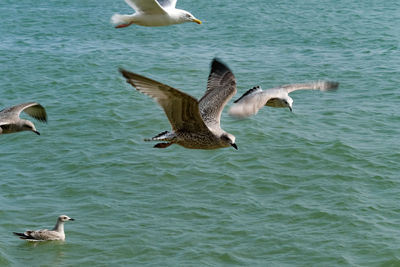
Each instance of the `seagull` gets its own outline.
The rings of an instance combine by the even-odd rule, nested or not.
[[[329,81],[313,81],[315,82],[284,85],[263,91],[260,86],[256,86],[250,89],[246,92],[238,99],[234,101],[235,104],[230,108],[229,113],[231,116],[244,118],[258,113],[258,110],[264,106],[277,107],[288,107],[291,112],[292,110],[293,99],[288,94],[297,90],[308,90],[333,91],[337,89],[339,85],[339,82]]]
[[[125,77],[128,82],[139,91],[155,99],[163,109],[172,127],[172,131],[164,131],[150,139],[145,139],[145,141],[164,141],[153,146],[156,148],[165,148],[173,144],[177,144],[190,149],[217,149],[231,146],[238,149],[235,143],[235,137],[221,129],[220,124],[220,119],[223,108],[236,92],[236,80],[231,70],[217,59],[214,59],[211,64],[211,70],[208,79],[207,88],[203,97],[198,101],[193,97],[172,87],[158,82],[137,74],[120,69],[121,74]]]
[[[23,233],[12,232],[16,235],[21,239],[29,241],[41,241],[60,240],[64,241],[65,239],[64,226],[64,222],[69,221],[73,221],[75,220],[71,218],[66,215],[60,215],[57,220],[57,222],[53,229],[51,230],[46,229],[33,231],[29,230],[28,230]]]
[[[202,22],[193,16],[191,13],[184,10],[175,8],[177,0],[125,0],[126,3],[134,9],[137,12],[131,15],[126,15],[114,14],[111,19],[113,24],[117,24],[116,28],[122,28],[135,24],[143,26],[166,26],[176,24],[180,24],[186,22],[194,22],[200,25]]]
[[[19,118],[20,113],[23,111],[27,114],[36,119],[43,122],[47,122],[47,115],[44,107],[38,103],[34,102],[27,102],[29,103],[24,103],[7,108],[0,111],[0,134],[5,134],[18,132],[23,131],[31,131],[39,135],[41,134],[36,130],[34,125],[31,121]]]

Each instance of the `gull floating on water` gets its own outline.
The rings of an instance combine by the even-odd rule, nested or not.
[[[38,103],[34,102],[27,102],[29,103],[24,103],[7,108],[0,111],[0,134],[5,134],[18,132],[23,131],[31,131],[39,135],[41,134],[36,130],[34,125],[31,121],[19,118],[20,113],[23,111],[27,114],[36,119],[43,122],[47,122],[47,115],[45,110],[43,106]]]
[[[160,148],[165,148],[173,144],[177,144],[189,149],[214,149],[232,146],[237,149],[235,142],[235,137],[221,129],[220,124],[220,119],[223,108],[236,92],[236,81],[234,76],[228,67],[216,59],[212,61],[206,92],[204,96],[198,101],[193,97],[176,89],[143,76],[120,69],[120,71],[127,81],[139,91],[155,99],[162,107],[172,127],[172,131],[165,131],[145,141],[163,141],[163,143],[158,143],[153,147]]]
[[[60,215],[57,220],[55,227],[51,230],[46,229],[33,231],[29,230],[25,231],[24,233],[20,233],[14,232],[14,234],[18,236],[21,239],[29,241],[43,241],[60,240],[64,241],[65,239],[64,226],[64,222],[69,221],[73,221],[75,220],[71,218],[66,215]]]
[[[203,23],[196,18],[190,13],[184,10],[178,9],[175,8],[177,0],[125,0],[126,3],[134,9],[137,12],[131,15],[126,15],[114,14],[111,19],[113,24],[117,24],[116,28],[121,28],[129,26],[132,24],[135,24],[143,26],[166,26],[174,24],[180,24],[186,22],[194,22],[199,24]]]
[[[263,106],[280,107],[288,107],[292,111],[293,100],[288,94],[294,91],[299,90],[309,90],[332,91],[337,89],[339,85],[339,82],[327,81],[317,81],[313,82],[300,84],[293,84],[285,85],[263,91],[260,86],[256,86],[250,89],[246,92],[238,99],[234,102],[235,104],[229,109],[229,114],[235,117],[242,117],[242,118],[257,114],[257,113]]]

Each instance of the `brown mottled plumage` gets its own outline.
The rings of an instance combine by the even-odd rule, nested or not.
[[[143,76],[120,69],[120,71],[127,81],[139,91],[155,99],[162,107],[172,127],[172,131],[165,131],[145,141],[164,141],[164,143],[160,143],[154,146],[160,148],[165,148],[172,144],[177,144],[189,149],[214,149],[232,146],[237,149],[235,142],[235,137],[221,129],[220,124],[220,118],[223,108],[236,92],[236,82],[233,74],[228,67],[216,59],[214,59],[211,65],[211,69],[208,81],[206,93],[199,101],[189,95],[169,86],[150,79]]]

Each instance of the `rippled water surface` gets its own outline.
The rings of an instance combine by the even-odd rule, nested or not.
[[[124,1],[19,1],[3,0],[0,4],[0,108],[28,101],[38,101],[47,108],[49,124],[35,123],[42,136],[27,132],[0,136],[0,266],[7,266],[396,266],[400,265],[400,222],[399,139],[400,5],[398,1],[260,1],[204,1],[178,0],[178,7],[188,10],[205,23],[199,25],[192,23],[159,28],[133,27],[115,30],[109,22],[112,13],[131,13]],[[341,82],[338,92],[298,91],[291,94],[294,100],[293,113],[286,109],[263,108],[255,117],[239,121],[229,117],[226,109],[222,116],[222,128],[236,136],[238,151],[231,148],[210,151],[190,150],[174,145],[166,149],[156,149],[142,140],[170,128],[162,109],[148,97],[136,91],[121,78],[117,67],[123,67],[180,89],[198,98],[204,93],[211,60],[215,55],[227,63],[237,78],[239,95],[256,84],[268,88],[283,84],[319,80],[333,80]],[[63,242],[32,244],[17,239],[11,232],[53,226],[59,214],[67,214],[77,220],[66,225],[67,240]]]

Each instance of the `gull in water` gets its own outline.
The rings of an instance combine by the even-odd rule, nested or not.
[[[180,24],[186,22],[194,22],[200,25],[202,22],[193,16],[191,13],[184,10],[178,9],[175,8],[177,0],[125,0],[126,3],[134,9],[136,13],[129,15],[114,14],[111,19],[113,24],[117,24],[116,28],[121,28],[129,26],[132,24],[135,24],[143,26],[166,26],[174,24]]]
[[[279,87],[266,90],[262,90],[260,86],[256,86],[250,89],[246,92],[238,99],[234,101],[235,104],[229,109],[229,114],[235,117],[240,117],[242,118],[257,114],[257,113],[263,106],[278,107],[288,107],[292,111],[293,100],[288,94],[292,92],[298,90],[308,90],[333,91],[337,89],[339,85],[339,82],[327,81],[315,81],[315,82],[296,84],[292,84],[280,86]]]
[[[74,221],[75,220],[71,218],[66,215],[60,215],[57,220],[57,222],[53,229],[51,230],[46,229],[33,231],[29,230],[28,230],[23,233],[12,232],[16,235],[21,239],[29,241],[41,241],[60,240],[64,241],[65,239],[64,226],[64,222],[70,221]]]
[[[236,81],[234,75],[228,67],[215,58],[212,62],[205,94],[199,101],[189,95],[169,86],[150,79],[143,76],[120,69],[120,71],[127,81],[139,91],[155,99],[162,107],[172,127],[172,131],[165,131],[145,141],[164,141],[155,145],[156,148],[165,148],[173,144],[177,144],[189,149],[215,149],[233,146],[236,150],[235,137],[221,129],[220,124],[220,119],[223,108],[236,92]]]
[[[31,131],[39,135],[41,134],[36,130],[34,125],[31,121],[19,118],[19,116],[22,111],[34,118],[38,120],[43,122],[47,122],[47,115],[44,107],[38,103],[34,102],[27,102],[29,103],[24,103],[7,108],[0,111],[0,134],[5,134],[18,132],[23,131]]]

